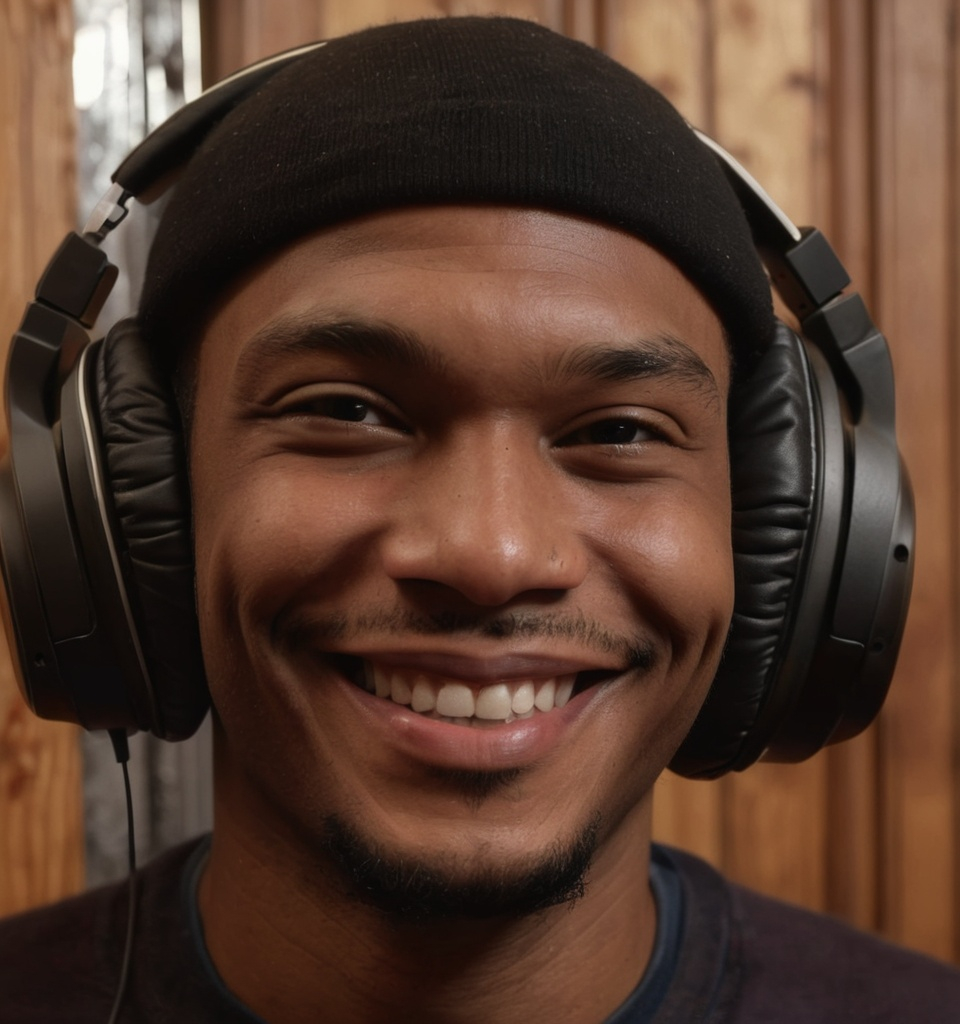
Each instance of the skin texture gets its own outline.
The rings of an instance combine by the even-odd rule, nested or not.
[[[579,218],[507,207],[446,207],[386,212],[309,236],[245,275],[215,307],[198,342],[191,458],[201,630],[216,718],[216,826],[199,899],[208,947],[227,986],[272,1024],[328,1019],[348,1021],[600,1021],[626,997],[642,975],[652,945],[656,917],[647,881],[652,785],[688,729],[710,683],[726,636],[733,600],[726,417],[729,365],[722,327],[706,301],[672,264],[635,238]],[[596,844],[582,899],[527,915],[411,920],[368,905],[328,849],[331,818],[391,863],[420,864],[461,890],[480,878],[520,887],[530,871],[592,830]],[[362,690],[348,677],[357,660],[463,680],[473,690],[490,682],[591,671],[591,684],[560,709],[525,720],[479,728],[432,720]]]

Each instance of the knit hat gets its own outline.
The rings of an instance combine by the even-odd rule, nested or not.
[[[191,159],[165,210],[150,252],[139,313],[141,328],[161,358],[174,358],[178,346],[225,284],[269,254],[312,231],[368,213],[415,204],[491,203],[543,208],[580,215],[625,230],[656,248],[683,271],[718,312],[738,357],[764,348],[774,329],[770,290],[740,205],[714,159],[662,94],[597,50],[527,21],[496,17],[437,18],[379,26],[333,40],[280,71],[221,120]]]

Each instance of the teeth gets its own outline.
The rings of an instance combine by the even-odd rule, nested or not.
[[[548,680],[537,690],[535,700],[535,707],[539,710],[544,712],[553,710],[555,703],[556,684],[553,679]]]
[[[475,710],[475,701],[472,690],[464,684],[451,682],[443,685],[437,694],[436,705],[436,712],[442,716],[453,718],[463,717],[468,718],[473,717]]]
[[[506,723],[519,719],[528,719],[538,712],[545,713],[565,706],[571,698],[576,676],[571,674],[541,681],[521,680],[509,683],[495,683],[475,691],[463,683],[419,674],[407,674],[397,671],[387,671],[373,664],[364,663],[363,687],[378,697],[409,706],[418,713],[442,717],[460,724],[469,724],[475,719]]]
[[[411,696],[411,705],[414,711],[425,713],[435,709],[437,702],[437,698],[434,689],[424,677],[420,676],[416,680],[413,686]]]
[[[411,689],[406,679],[398,673],[394,673],[391,678],[391,698],[394,702],[406,705],[411,704],[412,694]]]
[[[574,676],[566,676],[568,677],[558,678],[555,696],[555,706],[561,708],[567,704],[572,694],[574,683]]]
[[[506,720],[511,713],[511,696],[509,687],[504,683],[494,685],[482,688],[476,697],[475,712],[476,717],[488,720]]]
[[[511,706],[513,713],[518,716],[522,716],[527,714],[533,710],[535,703],[535,689],[532,681],[525,681],[518,685],[512,699]]]

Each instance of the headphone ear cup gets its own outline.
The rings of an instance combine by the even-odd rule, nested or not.
[[[111,501],[116,534],[114,541],[132,620],[146,668],[154,719],[148,728],[164,739],[183,739],[195,732],[210,705],[203,668],[195,601],[193,554],[187,466],[179,415],[169,380],[160,374],[134,320],[124,320],[113,327],[96,351],[93,375],[104,486]]]
[[[812,654],[828,598],[829,581],[836,552],[836,540],[817,540],[822,510],[824,440],[817,379],[803,340],[781,323],[773,343],[746,379],[733,387],[729,407],[735,607],[728,641],[719,670],[696,721],[671,763],[671,769],[690,777],[711,777],[752,764],[764,751],[786,714],[793,708],[810,666],[803,653]],[[825,558],[830,566],[811,581],[809,567]],[[843,434],[829,442],[843,460]],[[843,509],[832,509],[833,522],[840,523]],[[797,629],[805,631],[798,644]]]

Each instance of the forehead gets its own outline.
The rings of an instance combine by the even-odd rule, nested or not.
[[[486,356],[530,367],[539,362],[541,374],[592,347],[636,341],[664,341],[692,367],[697,363],[724,396],[729,378],[729,357],[721,324],[707,301],[674,264],[634,236],[583,218],[533,209],[483,206],[409,208],[376,214],[310,235],[266,260],[234,284],[215,307],[202,336],[201,354],[236,365],[275,359],[318,325],[337,321],[396,327],[435,355],[434,365],[451,365],[483,348]]]

